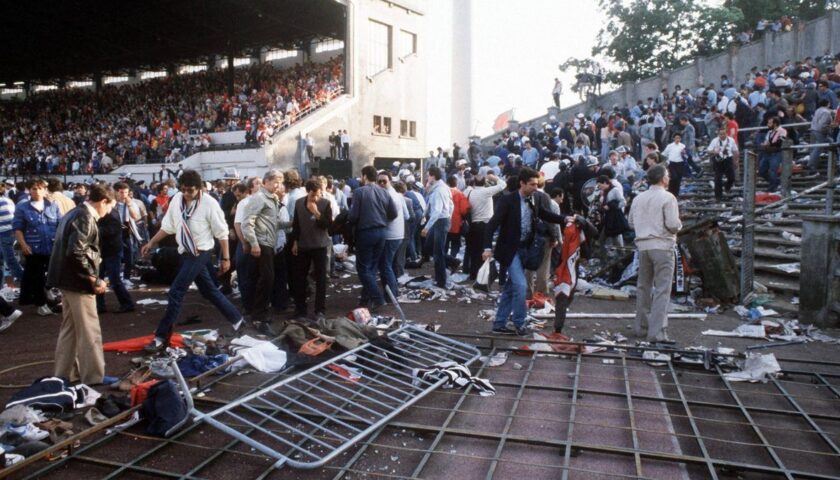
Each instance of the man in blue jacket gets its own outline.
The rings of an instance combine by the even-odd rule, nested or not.
[[[495,256],[501,266],[506,267],[508,275],[500,297],[492,332],[499,334],[526,336],[528,332],[525,325],[527,284],[523,265],[529,246],[532,242],[537,229],[538,219],[552,223],[571,224],[575,217],[555,213],[540,207],[531,199],[538,186],[538,172],[525,166],[518,174],[519,190],[504,195],[497,203],[494,214],[487,226],[484,241],[485,247],[483,261],[493,257],[492,240],[496,230],[500,230],[495,250]],[[505,326],[511,313],[515,331]]]
[[[30,199],[22,202],[17,205],[12,225],[15,232],[15,236],[25,260],[19,303],[23,305],[33,304],[37,306],[37,314],[43,316],[51,315],[55,313],[47,303],[46,284],[46,274],[58,224],[61,218],[58,205],[46,199],[47,183],[42,179],[37,178],[30,181],[28,185]]]

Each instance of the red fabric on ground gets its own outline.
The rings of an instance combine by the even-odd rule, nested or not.
[[[148,344],[154,339],[154,334],[146,336],[111,342],[103,344],[103,351],[108,352],[133,352],[142,351],[144,346]],[[174,333],[170,339],[170,347],[184,347],[183,337],[180,334]]]
[[[158,380],[151,380],[146,382],[135,385],[133,385],[130,392],[131,406],[133,407],[137,405],[142,404],[145,400],[148,394],[149,389],[154,385],[160,381]]]
[[[782,199],[781,195],[775,193],[763,192],[758,192],[755,196],[755,202],[757,205],[773,203]]]

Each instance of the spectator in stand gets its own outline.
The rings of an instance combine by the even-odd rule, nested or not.
[[[727,136],[726,131],[721,129],[716,137],[712,140],[707,149],[711,157],[711,162],[714,173],[714,192],[716,201],[720,203],[723,199],[723,189],[728,196],[735,180],[734,159],[739,155],[737,143],[733,138]],[[722,181],[724,174],[726,178],[725,188]]]
[[[819,99],[819,107],[814,114],[810,126],[811,144],[821,144],[828,143],[834,117],[834,113],[830,106],[830,100],[826,98]],[[820,156],[825,149],[821,147],[815,147],[811,149],[808,164],[809,173],[816,175]]]
[[[761,145],[761,153],[759,159],[759,168],[758,175],[768,181],[768,192],[776,192],[779,187],[779,183],[778,170],[781,164],[783,143],[787,136],[786,130],[781,127],[778,117],[771,117],[767,123],[769,129],[767,133],[764,141]]]
[[[36,178],[28,182],[29,199],[19,203],[16,207],[12,224],[18,244],[25,259],[22,278],[20,284],[21,288],[19,305],[37,305],[37,314],[45,317],[55,313],[48,304],[46,278],[48,265],[61,215],[57,205],[46,199],[47,184],[44,180]]]
[[[637,337],[642,336],[642,326],[648,325],[646,340],[650,342],[669,340],[665,329],[668,325],[667,316],[675,264],[675,256],[673,252],[676,242],[676,235],[682,227],[676,198],[665,189],[669,184],[668,171],[664,166],[656,165],[649,168],[646,175],[650,188],[635,198],[630,209],[629,224],[635,231],[635,243],[639,251],[639,266],[636,314],[634,321],[634,331]]]
[[[562,94],[563,89],[563,85],[561,81],[557,78],[555,78],[555,82],[552,91],[552,95],[555,107],[560,108],[560,97]]]
[[[678,133],[673,135],[673,142],[668,145],[662,153],[668,162],[668,168],[670,180],[668,189],[674,197],[679,197],[679,195],[682,179],[686,171],[685,158],[684,160],[685,145],[681,143],[681,135]]]
[[[15,214],[15,204],[7,195],[8,184],[5,182],[0,182],[0,255],[2,255],[2,263],[0,263],[0,275],[4,275],[3,265],[12,275],[4,278],[6,286],[14,288],[15,284],[19,285],[23,275],[23,270],[14,251],[15,234],[13,228],[13,221]]]
[[[296,316],[305,317],[308,313],[306,301],[310,266],[314,266],[315,292],[314,312],[318,321],[325,319],[326,311],[326,293],[328,249],[332,243],[328,232],[333,216],[329,200],[322,197],[322,183],[317,179],[311,178],[305,183],[306,196],[298,199],[294,207],[295,212],[290,239],[292,243],[292,254],[295,259],[294,276],[299,280],[295,282],[295,294]]]

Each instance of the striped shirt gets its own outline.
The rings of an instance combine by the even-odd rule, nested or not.
[[[14,217],[15,207],[14,203],[8,197],[2,196],[0,199],[0,233],[12,232],[12,222]]]

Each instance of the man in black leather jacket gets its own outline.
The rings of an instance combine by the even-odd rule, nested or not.
[[[56,348],[55,375],[94,386],[103,382],[105,366],[100,325],[96,308],[95,295],[104,293],[106,288],[104,281],[98,277],[101,258],[97,220],[110,213],[115,204],[114,193],[110,187],[98,184],[92,186],[87,200],[69,212],[60,222],[49,263],[47,285],[61,290],[63,303],[62,320]]]

